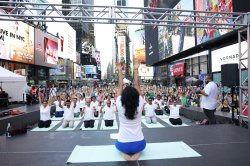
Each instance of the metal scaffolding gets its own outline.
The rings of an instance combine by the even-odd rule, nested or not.
[[[41,3],[19,2],[12,2],[0,1],[0,8],[8,12],[0,14],[0,20],[5,21],[3,20],[10,21],[10,20],[17,21],[42,22],[66,22],[70,23],[75,22],[98,23],[101,24],[117,24],[140,25],[150,25],[161,26],[159,25],[178,27],[209,28],[218,29],[235,29],[235,26],[244,26],[244,24],[240,24],[233,21],[232,23],[225,23],[227,19],[237,20],[238,18],[243,16],[246,13],[233,12],[235,13],[225,12],[210,12],[206,11],[184,10],[164,8],[133,7],[115,6],[102,6],[83,4],[59,4]],[[176,17],[183,18],[182,20],[175,20]],[[63,12],[67,13],[67,15],[63,15]]]

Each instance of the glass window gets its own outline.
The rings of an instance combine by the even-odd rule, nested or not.
[[[202,74],[206,74],[207,72],[207,62],[203,62],[205,63],[200,63],[200,73]]]
[[[193,64],[198,64],[199,63],[198,58],[199,57],[196,57],[192,59]]]
[[[203,56],[200,57],[200,62],[207,62],[207,55]]]
[[[198,75],[199,75],[199,64],[194,64],[193,67],[193,76]]]

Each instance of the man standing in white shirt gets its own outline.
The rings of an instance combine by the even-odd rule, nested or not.
[[[158,103],[157,104],[157,105],[152,103],[153,98],[152,100],[151,96],[148,100],[148,103],[144,106],[146,121],[146,123],[150,124],[153,123],[155,123],[153,124],[157,123],[157,120],[155,110],[160,109],[160,107]]]
[[[205,79],[206,87],[205,85],[204,90],[197,89],[200,94],[201,92],[202,98],[201,108],[203,108],[203,110],[208,119],[210,125],[211,124],[216,124],[216,118],[214,114],[216,110],[218,103],[218,87],[212,80],[211,76],[207,76]]]

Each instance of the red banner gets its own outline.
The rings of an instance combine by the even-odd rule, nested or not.
[[[173,66],[173,76],[185,76],[186,70],[186,63],[179,63]]]

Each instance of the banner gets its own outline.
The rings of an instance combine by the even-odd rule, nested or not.
[[[101,64],[100,51],[95,51],[95,57],[97,64]]]
[[[22,22],[18,21],[0,21],[0,59],[2,59],[19,62],[30,64],[34,64],[34,28],[31,26]]]
[[[118,41],[118,53],[119,61],[121,64],[124,71],[126,68],[126,37],[124,36],[118,36],[117,43]]]
[[[208,1],[200,0],[195,0],[195,5],[196,9],[195,10],[211,12],[233,12],[233,5],[232,0],[206,0]],[[207,41],[211,39],[222,35],[232,30],[228,29],[215,29],[208,27],[210,28],[197,28],[197,44],[200,44]],[[215,16],[222,16],[222,18],[218,19],[210,19],[211,27],[213,26],[213,22],[214,23],[233,24],[233,19],[228,19],[228,17],[232,17],[232,15],[228,14],[229,15],[223,14],[225,15],[218,15],[218,14]],[[200,14],[200,15],[205,16],[214,16],[209,13],[204,14]],[[199,22],[202,20],[198,16],[196,21]]]

